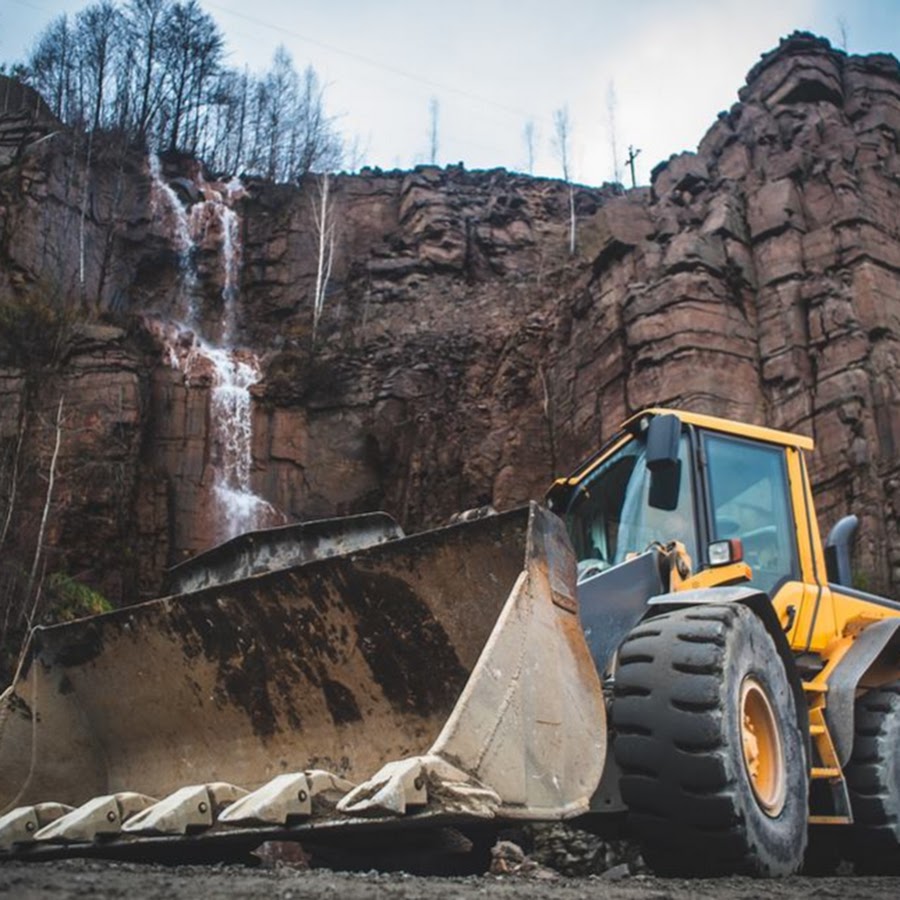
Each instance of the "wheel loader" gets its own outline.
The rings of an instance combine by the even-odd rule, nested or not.
[[[63,856],[226,858],[273,839],[340,848],[414,845],[424,834],[477,835],[520,823],[566,820],[595,830],[614,829],[638,842],[647,863],[659,874],[781,876],[846,856],[862,871],[897,871],[900,852],[900,604],[854,588],[850,553],[856,518],[841,519],[822,545],[804,455],[813,445],[810,438],[687,412],[651,408],[629,419],[613,439],[536,504],[406,537],[385,514],[299,524],[237,538],[174,569],[172,595],[75,622],[33,629],[0,707],[0,858],[37,860]]]

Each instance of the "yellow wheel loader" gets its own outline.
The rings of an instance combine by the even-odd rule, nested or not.
[[[246,534],[177,568],[173,595],[72,623],[33,630],[0,708],[0,860],[70,856],[224,858],[273,839],[334,847],[412,846],[425,834],[479,835],[510,824],[566,819],[591,829],[619,828],[639,842],[647,862],[660,874],[786,875],[798,871],[823,842],[866,871],[898,871],[900,858],[900,604],[853,588],[849,556],[856,519],[842,519],[821,544],[804,456],[813,443],[805,437],[686,412],[651,409],[630,419],[610,444],[549,490],[545,502],[407,537],[383,513]]]

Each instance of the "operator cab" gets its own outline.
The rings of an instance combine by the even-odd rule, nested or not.
[[[722,561],[709,548],[727,541],[740,552],[753,571],[752,584],[772,595],[783,582],[799,577],[784,446],[720,432],[685,422],[671,412],[641,416],[631,421],[630,428],[568,479],[560,479],[547,495],[550,507],[564,518],[578,559],[578,575],[580,583],[642,552],[655,543],[666,545],[675,539],[685,546],[696,572]]]

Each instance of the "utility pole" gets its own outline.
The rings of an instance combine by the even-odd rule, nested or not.
[[[629,145],[628,150],[628,154],[626,162],[630,170],[632,185],[634,189],[636,186],[635,168],[634,164],[637,157],[641,152],[640,148],[634,149],[632,145]]]

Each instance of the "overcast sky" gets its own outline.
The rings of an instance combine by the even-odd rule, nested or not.
[[[572,177],[590,185],[610,180],[614,173],[609,98],[614,93],[614,119],[620,169],[629,144],[641,150],[636,166],[638,183],[646,183],[653,166],[673,153],[694,148],[720,111],[731,107],[750,67],[785,34],[797,29],[813,31],[852,53],[900,52],[900,0],[515,0],[455,0],[439,4],[418,0],[264,0],[201,2],[225,34],[229,65],[263,71],[279,42],[288,48],[298,69],[311,63],[327,86],[326,104],[346,138],[359,140],[361,162],[386,168],[406,168],[429,159],[431,103],[437,101],[438,163],[463,162],[469,168],[503,167],[528,171],[525,123],[534,121],[535,174],[560,176],[560,163],[552,142],[554,111],[567,106],[572,130]],[[88,5],[84,0],[0,0],[0,62],[23,61],[40,31],[61,12],[74,13]]]

